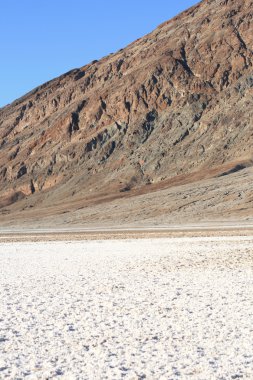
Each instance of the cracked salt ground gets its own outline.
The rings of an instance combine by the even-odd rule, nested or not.
[[[253,378],[253,278],[252,274],[253,260],[253,238],[236,237],[232,238],[188,238],[121,241],[108,241],[0,244],[0,379],[6,379],[116,379],[222,379]]]

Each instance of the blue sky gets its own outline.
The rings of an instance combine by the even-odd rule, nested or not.
[[[88,0],[1,0],[0,13],[0,40],[1,44],[0,73],[0,107],[4,106],[39,85],[71,69],[82,66],[91,61],[118,50],[138,38],[150,32],[163,22],[198,2],[197,0],[182,0],[178,1],[168,0]]]

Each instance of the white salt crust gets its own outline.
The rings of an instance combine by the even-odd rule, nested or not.
[[[101,241],[0,244],[0,379],[125,379],[209,379],[253,379],[253,238],[249,237],[215,238],[184,238],[118,241]]]

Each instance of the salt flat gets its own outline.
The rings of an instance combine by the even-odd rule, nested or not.
[[[224,379],[253,379],[253,237],[200,237],[190,238],[68,242],[10,243],[0,243],[0,379],[121,379]]]

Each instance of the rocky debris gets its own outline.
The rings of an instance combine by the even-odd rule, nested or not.
[[[93,195],[119,193],[123,195],[122,190],[145,186],[149,183],[160,184],[181,175],[187,176],[200,170],[209,171],[220,165],[236,161],[251,160],[253,150],[252,128],[253,114],[253,79],[252,72],[253,50],[253,9],[251,0],[229,1],[205,0],[162,25],[149,34],[117,52],[78,69],[73,70],[39,87],[0,110],[0,204],[4,204],[5,199],[23,188],[27,197],[41,196],[37,208],[45,203],[45,199],[68,201],[74,193],[84,198],[89,192]],[[137,181],[131,183],[133,176]]]

